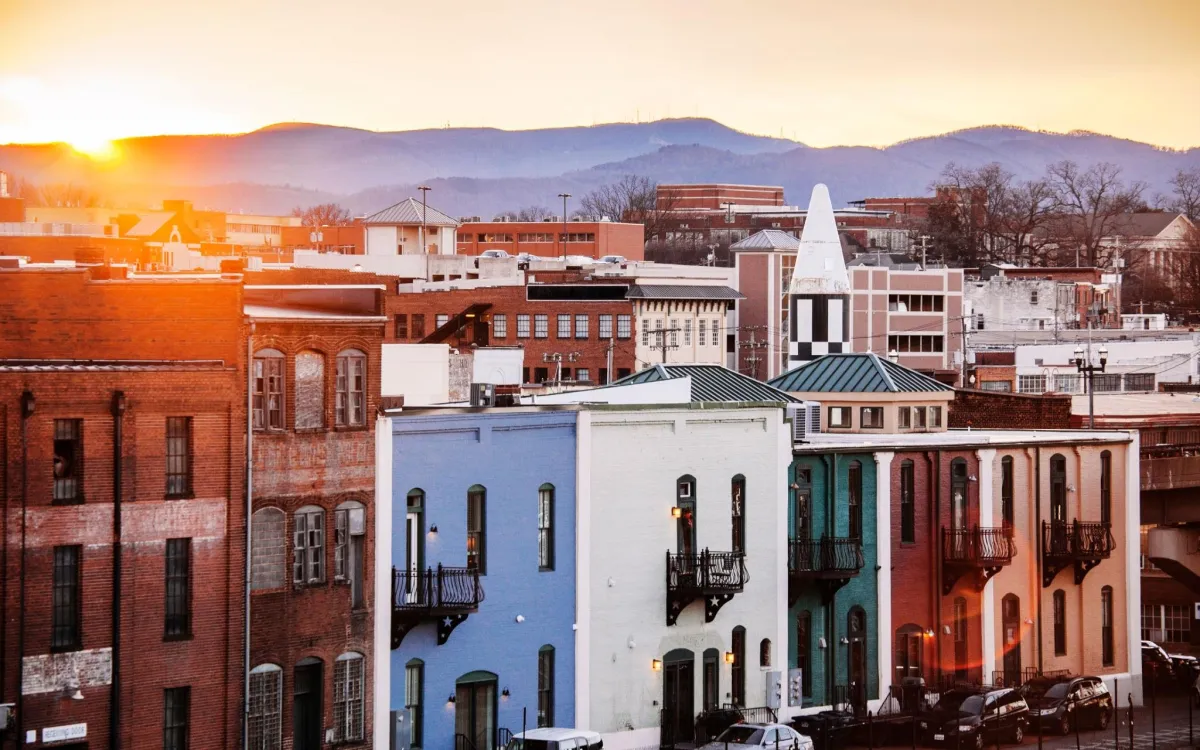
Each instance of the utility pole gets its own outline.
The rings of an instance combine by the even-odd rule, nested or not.
[[[572,195],[564,192],[557,195],[563,200],[563,214],[562,216],[563,226],[562,247],[564,260],[568,254],[567,249],[567,243],[568,239],[567,232],[568,228],[567,221],[567,201]]]
[[[665,328],[653,330],[648,332],[650,336],[655,337],[655,341],[651,345],[650,349],[661,351],[661,363],[667,364],[667,351],[678,349],[677,338],[680,329],[676,328]],[[671,342],[668,343],[667,334],[674,334]]]
[[[759,378],[758,369],[758,363],[765,360],[765,357],[759,355],[757,351],[766,348],[768,342],[765,338],[761,340],[757,338],[758,331],[765,331],[767,326],[749,326],[741,328],[742,331],[749,331],[750,335],[749,340],[739,342],[739,348],[748,350],[749,354],[742,358],[750,367],[750,375],[755,378]]]
[[[610,336],[608,343],[606,359],[606,376],[604,385],[610,384],[613,380],[613,367],[614,355],[615,339]]]
[[[928,242],[932,238],[928,235],[923,234],[919,236],[921,255],[921,269],[922,271],[926,270],[926,257],[928,246]]]
[[[422,213],[421,236],[420,240],[421,246],[421,255],[428,255],[427,244],[427,225],[426,221],[427,205],[427,193],[431,188],[425,185],[420,185],[417,189],[422,192]]]
[[[967,321],[967,316],[962,316],[960,321],[962,333],[960,343],[960,356],[961,362],[960,387],[965,388],[967,384],[966,377],[967,350],[968,344]]]
[[[562,381],[562,364],[564,360],[570,363],[574,363],[578,361],[581,356],[579,352],[562,353],[558,352],[543,353],[543,363],[555,363],[555,372],[552,381],[552,385],[557,386],[561,385]]]

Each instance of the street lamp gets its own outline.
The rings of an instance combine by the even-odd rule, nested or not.
[[[557,195],[563,200],[563,212],[562,216],[563,224],[563,234],[562,238],[563,248],[562,246],[564,260],[568,254],[566,245],[567,241],[567,201],[572,195],[564,192]]]
[[[1078,373],[1083,375],[1086,381],[1089,400],[1089,429],[1094,429],[1094,374],[1105,372],[1108,355],[1108,349],[1102,344],[1098,350],[1099,358],[1099,365],[1091,364],[1090,343],[1086,357],[1083,347],[1077,346],[1074,350],[1074,356],[1069,363],[1076,365]]]
[[[431,188],[425,185],[420,185],[417,189],[422,192],[422,212],[421,235],[421,246],[423,255],[427,254],[427,230],[426,225],[427,199],[427,193]]]

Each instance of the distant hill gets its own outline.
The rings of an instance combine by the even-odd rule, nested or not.
[[[427,130],[385,133],[321,125],[286,123],[235,136],[169,136],[129,139],[118,143],[123,158],[111,163],[93,163],[60,144],[0,146],[0,168],[37,182],[88,181],[117,203],[152,206],[165,197],[189,198],[200,206],[247,212],[280,213],[294,206],[334,200],[356,213],[370,213],[413,193],[417,184],[431,185],[430,202],[453,215],[487,215],[533,203],[553,208],[564,190],[576,196],[623,174],[633,173],[668,182],[726,182],[783,185],[788,202],[802,203],[815,181],[828,183],[836,205],[867,196],[922,195],[948,161],[973,166],[997,160],[1023,178],[1041,174],[1047,164],[1067,158],[1084,165],[1107,160],[1123,167],[1126,178],[1146,180],[1153,192],[1166,190],[1166,180],[1178,169],[1200,165],[1200,149],[1179,152],[1094,133],[1049,134],[1008,126],[987,126],[909,140],[884,148],[853,146],[811,148],[790,140],[748,135],[707,119],[677,119],[647,123],[516,131],[480,128]]]

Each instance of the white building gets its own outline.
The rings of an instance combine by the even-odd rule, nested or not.
[[[1091,362],[1098,364],[1102,345],[1108,352],[1105,372],[1094,376],[1095,392],[1156,391],[1160,383],[1200,383],[1200,363],[1197,356],[1200,352],[1194,337],[1161,339],[1117,340],[1107,331],[1094,331],[1095,338],[1091,343]],[[1015,349],[1017,391],[1023,393],[1084,393],[1084,382],[1071,360],[1077,347],[1082,347],[1086,355],[1088,344],[1086,339],[1075,336],[1073,340],[1057,343],[1018,345]],[[1107,340],[1100,339],[1100,333],[1108,333]]]
[[[411,197],[365,218],[365,254],[369,256],[420,255],[453,255],[457,250],[456,239],[457,220]]]
[[[991,328],[1003,330],[1049,330],[1075,328],[1080,323],[1075,304],[1075,282],[1060,282],[1047,278],[1010,278],[996,273],[989,278],[967,280],[964,285],[965,313],[969,330],[987,330]]]

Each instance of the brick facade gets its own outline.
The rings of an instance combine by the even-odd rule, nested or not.
[[[1039,395],[981,391],[957,390],[949,411],[949,428],[997,429],[1072,429],[1071,417],[1072,399],[1071,395]]]

